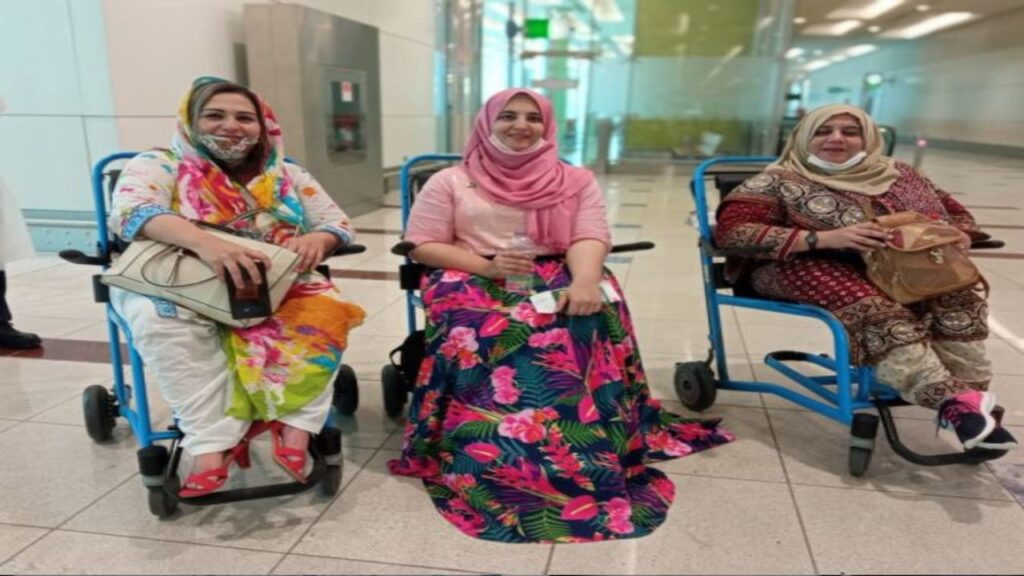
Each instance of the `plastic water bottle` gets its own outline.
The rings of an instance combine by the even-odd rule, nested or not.
[[[534,282],[534,276],[532,272],[525,274],[517,274],[506,276],[506,289],[510,292],[521,294],[528,294],[532,293]],[[534,255],[536,247],[531,238],[524,231],[517,231],[513,236],[511,240],[506,247],[507,251],[525,254],[530,256]]]

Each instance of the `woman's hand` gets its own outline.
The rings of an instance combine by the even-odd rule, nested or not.
[[[500,251],[490,260],[485,272],[483,275],[491,279],[495,279],[504,278],[511,275],[522,274],[533,274],[533,256],[522,252],[506,251]]]
[[[338,237],[328,232],[312,232],[291,238],[281,246],[296,253],[300,256],[296,269],[301,272],[306,272],[312,269],[324,261],[326,257],[336,249],[338,244]]]
[[[556,309],[557,313],[564,310],[567,315],[574,316],[580,316],[593,314],[599,312],[604,304],[603,297],[599,282],[583,282],[573,281],[568,288],[559,298]]]
[[[837,229],[819,232],[817,247],[821,249],[851,249],[864,252],[885,247],[885,241],[890,239],[891,235],[885,228],[874,222],[864,222]]]
[[[250,278],[253,286],[262,283],[262,278],[255,262],[263,262],[265,270],[269,270],[272,263],[271,258],[262,252],[241,246],[204,232],[202,237],[194,250],[201,260],[205,262],[217,275],[220,280],[224,281],[226,273],[230,275],[236,287],[242,288],[250,285]],[[242,273],[243,268],[247,274]]]

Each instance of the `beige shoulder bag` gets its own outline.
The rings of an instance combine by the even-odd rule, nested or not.
[[[181,247],[151,240],[140,239],[132,242],[101,277],[102,283],[137,293],[165,299],[220,323],[235,327],[248,327],[261,323],[267,317],[257,318],[237,319],[232,316],[226,283],[218,279],[210,267],[193,253]],[[271,267],[266,271],[271,310],[276,311],[298,275],[295,269],[299,257],[296,253],[276,245],[246,238],[206,227],[205,231],[223,240],[265,253],[270,257]]]

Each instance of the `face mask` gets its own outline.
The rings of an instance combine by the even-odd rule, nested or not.
[[[827,173],[834,173],[841,172],[859,164],[868,155],[862,150],[843,163],[834,163],[826,161],[812,154],[808,158],[808,163],[821,170]]]
[[[213,156],[218,159],[227,162],[238,162],[244,159],[250,151],[258,142],[258,138],[243,138],[234,144],[229,138],[217,136],[210,134],[200,134],[197,138],[198,142]]]
[[[509,154],[526,154],[534,151],[540,148],[546,142],[542,137],[540,139],[527,149],[518,151],[512,149],[506,145],[492,132],[489,137],[489,141],[502,152]]]

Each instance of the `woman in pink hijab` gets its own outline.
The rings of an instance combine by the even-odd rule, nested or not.
[[[388,464],[392,473],[421,478],[441,515],[469,536],[504,542],[584,542],[644,536],[663,523],[674,496],[674,485],[665,474],[645,463],[684,456],[734,439],[716,420],[687,419],[665,412],[650,395],[627,308],[617,281],[603,265],[611,241],[602,194],[590,172],[559,162],[551,102],[530,90],[510,89],[492,96],[478,115],[461,164],[435,174],[416,198],[404,239],[417,245],[412,257],[436,270],[421,285],[426,318],[426,348],[410,407],[402,455]],[[517,234],[529,236],[532,250],[515,241]],[[551,292],[547,306],[539,299]]]

